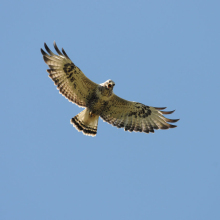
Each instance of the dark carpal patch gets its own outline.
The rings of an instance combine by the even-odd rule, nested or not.
[[[76,70],[73,69],[75,69],[75,65],[73,64],[65,64],[63,69],[66,74],[68,80],[69,78],[71,83],[72,82],[76,80],[76,78],[72,75],[76,73]],[[76,84],[74,84],[74,88],[76,88]]]
[[[137,111],[133,112],[135,111],[130,111],[128,115],[128,116],[132,116],[134,115],[136,119],[138,115],[139,117],[144,118],[145,118],[149,116],[150,114],[151,116],[151,112],[150,107],[142,104],[137,103],[139,104],[136,104],[135,106],[137,109]]]
[[[70,73],[66,73],[67,77],[67,78],[71,78],[73,74],[73,72],[68,72]],[[73,78],[74,78],[74,77],[73,76]]]
[[[67,63],[66,65],[65,63],[63,69],[67,76],[71,75],[72,74],[74,73],[70,71],[73,71],[75,67],[76,66],[72,63]],[[75,72],[76,74],[76,71]]]
[[[71,77],[70,81],[72,82],[76,79],[74,77]]]
[[[131,110],[128,114],[128,116],[133,116],[134,115],[136,119],[137,117],[137,112],[132,112]]]

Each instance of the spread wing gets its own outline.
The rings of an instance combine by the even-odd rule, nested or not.
[[[79,105],[79,106],[86,107],[88,103],[89,98],[93,91],[97,88],[98,84],[93,82],[85,76],[81,70],[73,63],[67,55],[63,48],[61,53],[54,41],[54,47],[58,55],[54,54],[48,47],[45,42],[44,46],[48,54],[41,48],[41,53],[43,54],[43,58],[45,62],[49,67],[47,71],[49,74],[49,76],[54,82],[61,94],[65,96],[68,100]]]
[[[105,109],[100,116],[105,121],[121,129],[123,126],[125,131],[136,131],[148,133],[150,132],[154,133],[154,129],[167,129],[176,127],[176,125],[169,124],[168,122],[173,123],[177,122],[180,119],[169,119],[163,116],[165,114],[170,114],[175,111],[159,111],[166,108],[159,108],[147,106],[137,102],[133,102],[125,100],[113,94],[112,98],[108,103]]]

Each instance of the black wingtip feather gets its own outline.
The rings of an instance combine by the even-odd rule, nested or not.
[[[178,127],[176,125],[172,125],[170,124],[169,128],[173,128]]]
[[[63,48],[62,47],[62,51],[66,58],[70,59]]]
[[[172,111],[161,111],[162,114],[171,114],[176,111],[174,110]]]
[[[55,54],[49,49],[49,48],[45,42],[44,45],[44,46],[46,50],[51,56]]]
[[[167,108],[168,107],[153,107],[158,110],[163,110]]]
[[[171,123],[175,123],[180,120],[178,119],[167,119],[166,121]]]
[[[54,41],[53,45],[54,43],[54,47],[56,51],[59,55],[63,56],[63,55],[58,48],[55,41]]]
[[[41,47],[41,51],[42,55],[47,55],[47,54]]]

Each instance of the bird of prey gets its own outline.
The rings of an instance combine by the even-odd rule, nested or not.
[[[173,113],[175,111],[160,111],[166,109],[148,106],[137,102],[129,101],[121,98],[114,94],[113,89],[116,83],[112,80],[108,80],[101,84],[96,84],[84,75],[84,74],[70,59],[64,50],[60,51],[54,41],[54,47],[58,55],[54,54],[44,42],[44,44],[47,54],[42,48],[41,51],[45,63],[50,67],[47,71],[60,93],[70,101],[85,109],[77,115],[71,119],[71,123],[78,131],[82,131],[84,135],[96,136],[99,117],[110,124],[119,128],[124,128],[125,131],[136,132],[154,133],[154,129],[167,129],[176,127],[176,125],[168,124],[177,122],[180,119],[169,119],[163,116],[164,115]]]

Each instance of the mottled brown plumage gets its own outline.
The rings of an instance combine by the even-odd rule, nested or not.
[[[54,54],[45,43],[44,45],[47,53],[42,49],[43,59],[50,69],[47,70],[49,76],[54,82],[61,94],[67,98],[70,101],[82,107],[86,108],[72,119],[71,122],[78,131],[82,131],[85,135],[96,136],[99,116],[105,121],[119,128],[124,128],[125,131],[133,131],[149,133],[150,132],[154,133],[154,129],[167,129],[176,127],[176,125],[168,124],[178,122],[178,119],[169,119],[163,116],[165,114],[171,114],[175,111],[160,111],[166,109],[147,106],[141,103],[128,101],[117,96],[112,92],[115,84],[111,79],[101,84],[97,84],[88,79],[78,67],[72,62],[63,49],[62,50],[62,54],[54,41],[54,47],[58,55]]]

